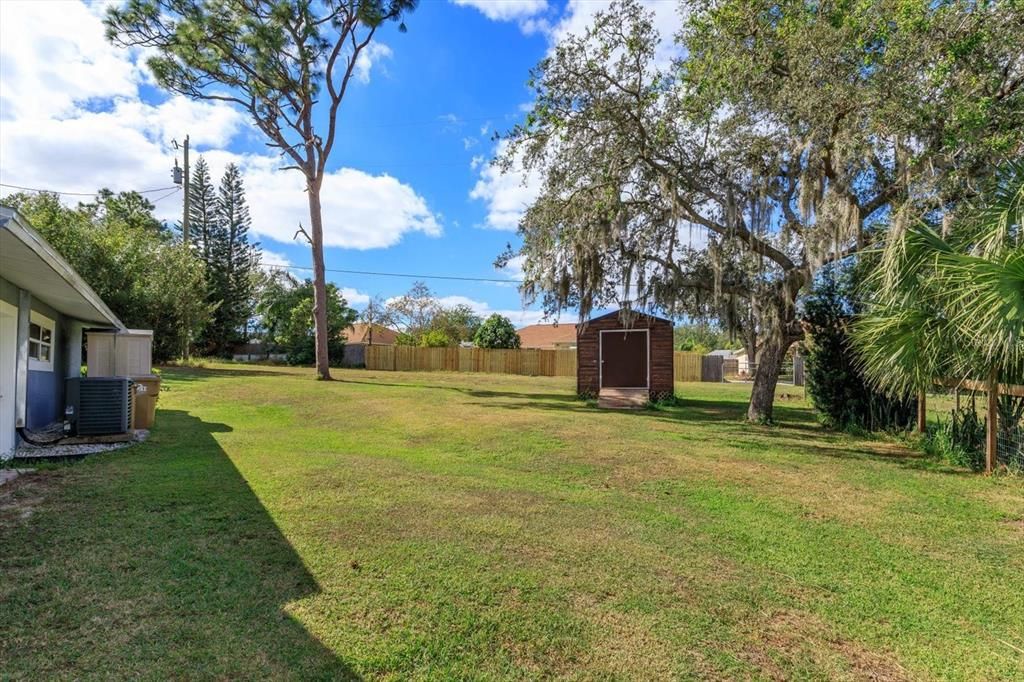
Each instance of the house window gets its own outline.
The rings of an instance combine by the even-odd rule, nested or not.
[[[53,371],[53,350],[55,331],[54,321],[40,314],[33,311],[30,316],[29,335],[29,368],[34,370]]]

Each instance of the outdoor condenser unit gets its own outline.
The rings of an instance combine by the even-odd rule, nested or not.
[[[88,377],[66,379],[65,431],[72,436],[121,434],[130,431],[132,421],[132,381],[125,377]]]

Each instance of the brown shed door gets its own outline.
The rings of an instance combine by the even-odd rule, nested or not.
[[[601,386],[623,388],[648,388],[648,335],[646,330],[614,330],[600,332],[601,354]]]

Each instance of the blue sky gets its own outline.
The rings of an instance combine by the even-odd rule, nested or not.
[[[500,174],[486,164],[496,151],[495,131],[505,131],[520,119],[532,96],[526,87],[529,71],[562,35],[582,30],[605,0],[425,0],[406,19],[408,33],[387,25],[366,54],[340,112],[340,138],[329,162],[323,191],[327,268],[512,279],[516,268],[498,273],[492,263],[508,242],[518,243],[514,230],[518,214],[536,190],[536,178]],[[112,47],[104,41],[101,20],[105,2],[3,0],[0,4],[0,183],[72,192],[90,192],[102,186],[117,190],[166,188],[176,152],[169,142],[190,133],[194,150],[206,157],[215,176],[231,161],[242,166],[256,230],[269,262],[309,265],[308,246],[291,241],[298,223],[309,224],[300,173],[283,170],[243,114],[222,103],[194,102],[158,91],[145,67],[143,54]],[[502,311],[518,325],[538,320],[538,306],[525,306],[511,283],[461,282],[427,279],[428,285],[448,303],[466,302],[483,314]],[[413,279],[330,274],[357,308],[371,295],[395,296],[409,289]],[[163,218],[174,221],[180,217],[181,193],[149,192]],[[673,1],[650,1],[665,35],[677,25]],[[82,197],[63,195],[70,204]]]

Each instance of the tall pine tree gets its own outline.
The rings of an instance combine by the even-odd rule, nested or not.
[[[218,238],[212,251],[215,262],[215,271],[211,282],[221,303],[214,315],[213,353],[224,354],[232,343],[244,340],[243,333],[244,326],[253,312],[257,276],[259,272],[257,243],[250,243],[248,235],[251,225],[251,219],[245,196],[244,184],[240,170],[235,164],[228,164],[221,182],[217,199],[219,231]]]
[[[218,228],[218,216],[217,199],[207,163],[201,155],[197,161],[190,177],[189,196],[190,240],[196,249],[197,253],[207,267],[211,266],[210,246],[216,239],[216,232]]]
[[[201,156],[190,179],[190,238],[197,255],[204,262],[206,275],[206,300],[213,310],[210,319],[196,342],[197,352],[204,355],[227,355],[232,344],[244,340],[244,327],[253,310],[256,282],[259,273],[257,245],[249,242],[248,235],[251,224],[241,173],[236,165],[230,164],[226,169],[219,188],[214,188],[207,163]]]

